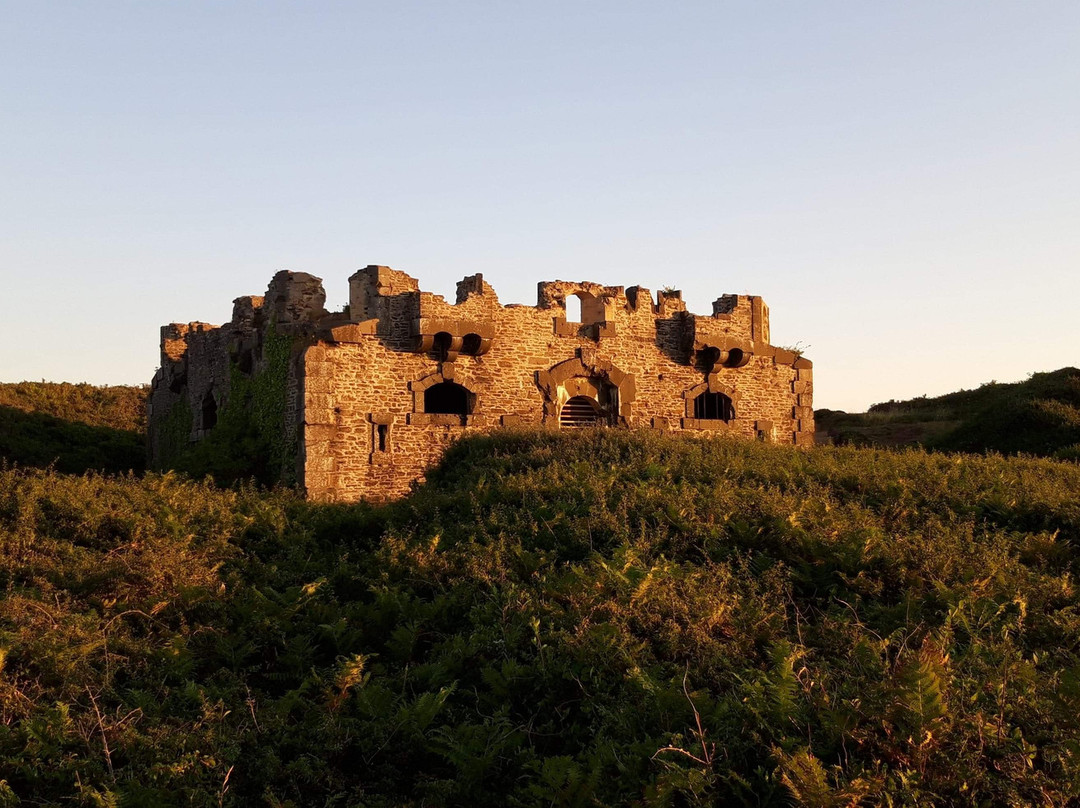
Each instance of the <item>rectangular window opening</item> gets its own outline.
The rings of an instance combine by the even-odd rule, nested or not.
[[[377,451],[382,452],[388,451],[388,442],[389,426],[385,424],[378,424],[376,427],[376,437]]]

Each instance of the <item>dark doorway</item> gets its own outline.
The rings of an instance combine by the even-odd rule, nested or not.
[[[211,429],[217,424],[217,403],[212,392],[208,392],[205,396],[202,403],[202,429],[207,430]]]

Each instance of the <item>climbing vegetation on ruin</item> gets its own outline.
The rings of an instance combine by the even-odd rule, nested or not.
[[[412,496],[391,505],[322,506],[244,485],[228,490],[176,476],[78,477],[37,470],[0,470],[0,804],[150,805],[852,806],[862,804],[963,806],[1068,805],[1080,800],[1080,555],[1080,466],[1056,461],[843,448],[802,451],[748,442],[682,440],[610,429],[585,434],[507,433],[461,440]]]
[[[266,486],[295,484],[296,435],[286,431],[286,402],[289,364],[292,359],[292,339],[275,333],[271,329],[264,341],[262,349],[263,360],[253,375],[244,374],[234,364],[230,371],[229,406],[224,407],[215,427],[194,445],[188,442],[193,416],[184,398],[173,406],[158,429],[171,447],[174,434],[183,434],[183,445],[174,453],[163,449],[164,465],[198,478],[209,476],[220,484],[233,484],[246,479],[253,479]]]

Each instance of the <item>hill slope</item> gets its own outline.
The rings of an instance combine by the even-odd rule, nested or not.
[[[0,682],[0,750],[8,799],[151,805],[854,805],[861,799],[923,805],[1063,805],[1080,797],[1080,559],[1080,467],[1048,461],[835,448],[805,452],[751,443],[684,440],[606,430],[590,434],[504,434],[460,441],[415,495],[387,507],[315,505],[251,490],[227,491],[165,475],[133,480],[0,470],[0,572],[7,595],[0,603],[0,642],[7,656]]]
[[[85,384],[37,382],[0,383],[0,458],[22,465],[44,467],[53,464],[60,472],[79,473],[89,469],[111,472],[143,469],[145,465],[146,388],[123,386],[101,387]]]
[[[819,410],[816,414],[819,431],[840,443],[891,446],[922,444],[929,448],[975,452],[995,451],[1007,454],[1021,453],[1070,459],[1080,458],[1080,369],[1064,368],[1053,372],[1033,374],[1027,381],[1008,384],[988,383],[974,390],[961,391],[932,398],[921,397],[907,401],[892,401],[874,405],[865,413]]]

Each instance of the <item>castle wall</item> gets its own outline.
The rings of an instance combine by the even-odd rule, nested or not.
[[[560,414],[568,398],[589,399],[609,423],[707,436],[726,434],[805,446],[812,442],[812,368],[808,360],[768,344],[768,310],[759,297],[730,295],[716,300],[712,317],[689,314],[678,293],[660,292],[654,300],[648,290],[556,281],[538,284],[538,306],[500,305],[493,289],[477,274],[461,281],[455,304],[419,289],[415,279],[386,267],[368,267],[350,278],[350,310],[328,315],[318,279],[298,273],[278,273],[267,295],[267,316],[235,320],[225,329],[163,333],[163,367],[151,400],[165,402],[169,379],[178,378],[173,365],[187,363],[188,401],[197,401],[207,383],[219,388],[242,343],[257,344],[270,323],[293,341],[283,431],[295,430],[297,480],[314,500],[335,501],[396,497],[408,491],[454,440],[466,434],[516,426],[559,428]],[[426,411],[425,400],[442,382],[452,382],[469,390],[468,415]],[[733,402],[734,418],[695,418],[694,397],[707,391]],[[580,295],[583,323],[567,323],[565,301],[570,295]],[[177,339],[184,342],[183,360],[169,358],[179,351]]]

